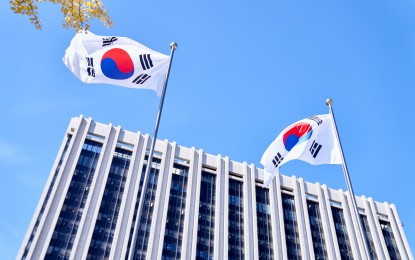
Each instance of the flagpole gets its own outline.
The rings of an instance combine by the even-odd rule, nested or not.
[[[359,230],[359,234],[360,238],[363,242],[364,248],[364,253],[365,259],[370,259],[370,257],[368,253],[368,248],[366,240],[363,234],[363,229],[361,223],[359,214],[355,197],[348,170],[341,143],[336,123],[334,113],[332,106],[333,101],[330,98],[326,100],[326,104],[329,108],[330,113],[332,120],[334,130],[336,137],[337,142],[340,149],[340,153],[342,161],[342,166],[347,185],[351,199],[352,203],[353,211],[354,212],[356,217],[357,217],[357,222]]]
[[[144,180],[143,185],[141,191],[139,203],[137,211],[136,218],[131,245],[130,247],[128,259],[133,259],[137,238],[138,230],[140,222],[141,214],[144,202],[145,194],[145,190],[147,186],[153,157],[155,145],[157,138],[159,124],[163,107],[166,90],[170,72],[170,70],[173,58],[174,52],[177,48],[177,43],[173,42],[170,45],[171,50],[169,63],[161,96],[159,106],[156,122],[150,149],[145,173],[144,174]]]

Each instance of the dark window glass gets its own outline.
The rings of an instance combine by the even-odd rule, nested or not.
[[[287,253],[288,259],[301,259],[301,253],[299,239],[297,220],[295,209],[294,196],[282,193],[282,202],[283,208],[284,224],[286,241]]]
[[[159,175],[160,159],[154,158],[152,160],[152,166],[150,170],[148,182],[143,195],[145,196],[144,198],[141,216],[140,215],[138,229],[136,233],[136,240],[133,255],[133,259],[145,259],[147,250],[149,236],[152,220],[152,216],[154,208],[154,204],[156,193],[158,177]],[[129,253],[133,239],[135,223],[137,220],[137,214],[140,197],[142,191],[142,187],[144,182],[144,176],[146,169],[146,164],[145,164],[142,171],[138,194],[137,195],[137,200],[135,206],[132,226],[130,232],[128,245],[127,250],[126,259],[128,259]]]
[[[263,188],[256,185],[256,203],[257,219],[258,241],[258,248],[259,258],[264,260],[273,259],[272,237],[271,216],[270,206],[269,195],[268,189]]]
[[[214,251],[214,239],[215,217],[215,189],[216,175],[202,171],[202,177],[200,191],[199,209],[198,224],[197,243],[196,254],[196,259],[200,260],[205,259],[209,260],[213,259]]]
[[[228,259],[244,259],[244,234],[243,203],[243,183],[229,178],[229,210],[228,245]]]
[[[69,259],[74,240],[78,229],[79,224],[89,192],[90,185],[92,181],[101,150],[102,144],[91,140],[85,140],[85,141],[74,172],[56,225],[46,254],[45,259]]]
[[[166,223],[163,247],[162,254],[162,259],[180,259],[181,253],[182,239],[183,239],[182,235],[184,226],[185,207],[187,190],[188,167],[177,164],[174,164],[174,171],[172,175],[172,179],[171,183],[169,200]]]
[[[321,218],[319,209],[319,205],[318,203],[313,201],[307,200],[307,204],[309,219],[313,245],[314,254],[316,259],[327,259],[327,254],[325,244],[324,235]]]
[[[400,260],[402,259],[399,253],[399,252],[393,233],[391,228],[390,223],[383,220],[379,220],[379,221],[382,231],[385,241],[391,260]]]
[[[112,242],[119,212],[119,210],[123,194],[125,182],[130,164],[131,152],[122,149],[116,148],[110,169],[100,207],[88,253],[88,259],[104,259],[109,257]]]
[[[332,213],[338,242],[340,253],[342,260],[349,260],[353,259],[352,253],[351,249],[348,235],[344,218],[342,209],[336,208],[337,207],[332,207]]]
[[[42,207],[38,215],[36,222],[24,251],[22,258],[22,260],[26,259],[31,244],[38,228],[41,218],[42,217],[47,204],[51,193],[55,183],[57,177],[60,171],[61,166],[71,140],[72,136],[73,135],[69,135],[63,151],[58,164],[54,172],[54,174],[51,182],[44,200],[42,206]]]
[[[375,249],[374,243],[371,235],[368,223],[366,216],[362,215],[360,215],[360,218],[364,234],[367,243],[370,259],[372,260],[376,260],[378,259],[376,254]]]

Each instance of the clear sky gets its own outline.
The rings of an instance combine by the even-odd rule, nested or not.
[[[415,251],[415,207],[413,153],[414,145],[415,77],[415,2],[411,0],[278,1],[149,1],[103,0],[114,21],[113,29],[109,29],[97,22],[92,23],[91,31],[99,35],[123,36],[131,38],[157,51],[170,54],[169,42],[176,41],[179,45],[174,57],[158,138],[175,141],[180,145],[202,149],[208,153],[229,156],[231,160],[253,163],[259,168],[262,154],[275,137],[288,125],[311,115],[329,113],[324,101],[329,97],[334,100],[333,105],[355,195],[364,195],[380,202],[386,201],[396,205],[411,248]],[[58,6],[41,2],[40,14],[45,29],[37,31],[25,17],[13,14],[9,9],[8,1],[1,1],[0,30],[3,36],[0,42],[2,60],[0,64],[1,85],[0,104],[1,125],[0,130],[0,259],[12,259],[16,256],[45,184],[71,117],[83,115],[104,123],[119,125],[128,130],[152,134],[159,100],[152,90],[138,90],[107,85],[87,85],[82,83],[68,71],[61,60],[74,35],[74,31],[61,28],[62,17]],[[284,175],[301,177],[310,182],[319,182],[332,188],[347,190],[341,166],[337,165],[314,166],[298,161],[290,161],[280,169]]]

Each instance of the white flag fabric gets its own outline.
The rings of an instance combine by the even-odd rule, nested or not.
[[[268,186],[271,182],[274,176],[278,173],[281,166],[288,161],[296,159],[304,161],[314,165],[327,164],[342,164],[340,150],[335,135],[330,114],[324,114],[310,117],[299,121],[291,125],[282,131],[266,150],[261,159],[261,163],[264,167],[264,186]]]
[[[105,36],[99,36],[89,32],[80,32],[75,35],[65,53],[63,60],[68,69],[78,78],[85,83],[103,83],[133,88],[151,89],[156,91],[158,96],[161,96],[169,63],[169,56],[156,52],[137,42],[125,37]]]

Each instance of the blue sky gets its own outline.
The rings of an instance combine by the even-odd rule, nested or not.
[[[333,106],[351,178],[356,195],[364,195],[380,202],[387,201],[396,205],[411,248],[415,249],[415,221],[413,153],[414,140],[413,136],[415,103],[415,2],[411,0],[287,1],[149,1],[103,1],[115,22],[111,30],[94,21],[90,30],[96,34],[129,37],[157,51],[169,54],[169,42],[176,41],[179,45],[174,57],[158,138],[174,141],[181,145],[201,149],[209,153],[229,156],[231,160],[253,163],[259,168],[262,154],[275,137],[288,125],[311,115],[329,113],[324,101],[329,97],[334,100]],[[75,33],[62,28],[59,7],[48,3],[41,3],[40,14],[45,29],[37,31],[25,17],[13,14],[9,9],[8,1],[1,1],[0,26],[3,38],[0,43],[2,49],[0,111],[1,118],[0,137],[0,254],[1,259],[15,258],[41,194],[70,119],[81,114],[101,122],[119,125],[128,130],[152,134],[159,100],[151,90],[137,90],[107,85],[87,85],[82,83],[67,70],[61,59]],[[280,169],[284,175],[302,177],[307,181],[324,183],[333,188],[347,190],[341,166],[335,165],[314,166],[298,161],[291,161]]]

